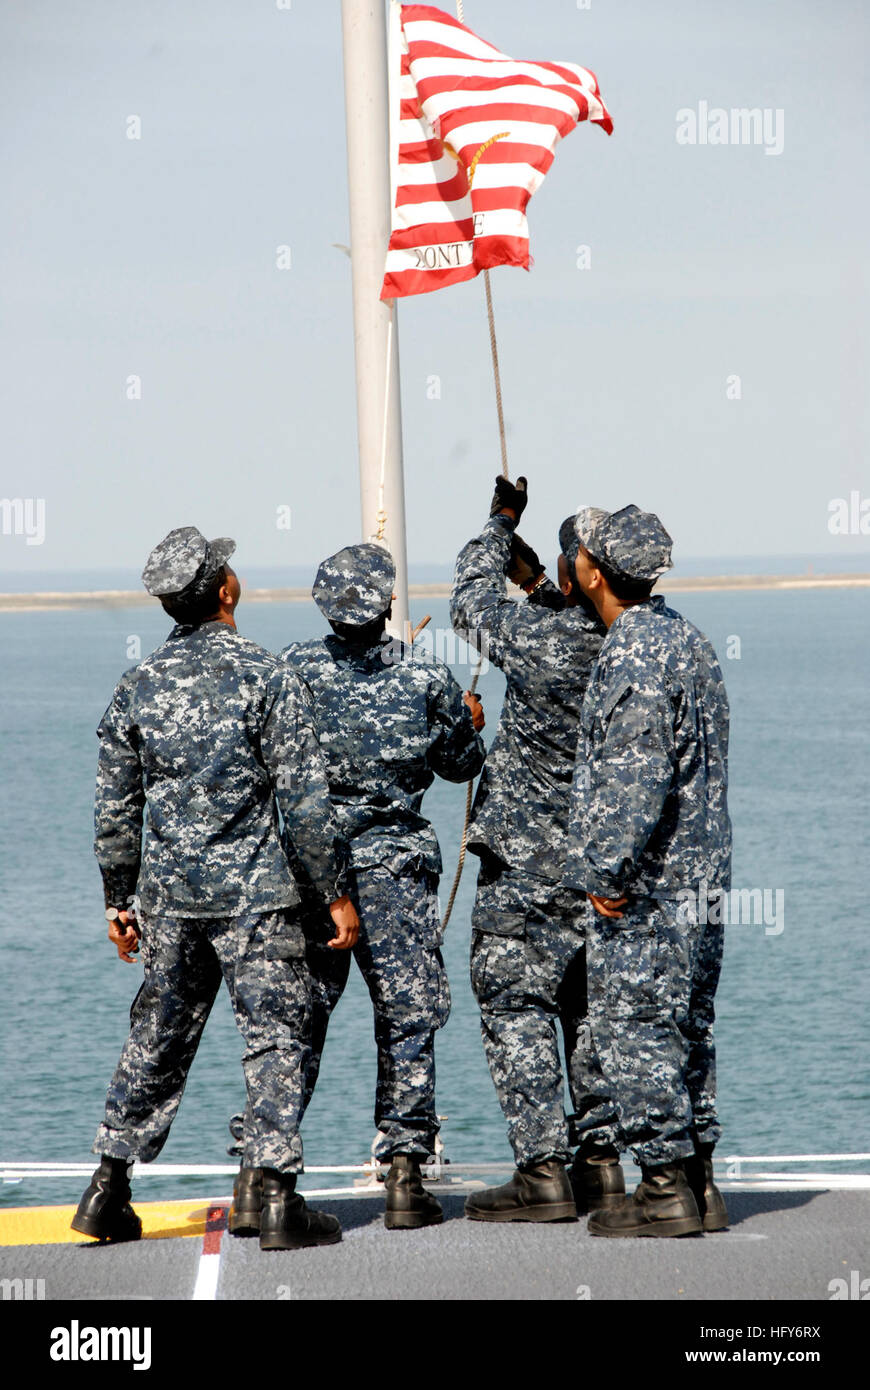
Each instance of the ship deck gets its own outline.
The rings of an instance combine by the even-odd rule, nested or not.
[[[339,1217],[344,1237],[338,1246],[298,1251],[260,1252],[258,1240],[233,1238],[225,1229],[231,1179],[213,1180],[218,1196],[166,1201],[141,1200],[141,1182],[134,1187],[134,1205],[143,1219],[144,1237],[140,1242],[98,1246],[68,1229],[74,1206],[29,1206],[0,1209],[0,1277],[31,1282],[12,1296],[58,1300],[489,1300],[831,1300],[837,1278],[853,1283],[870,1272],[870,1177],[858,1174],[755,1174],[730,1179],[717,1172],[717,1180],[726,1196],[731,1222],[729,1231],[684,1239],[608,1240],[589,1236],[585,1222],[548,1224],[471,1222],[463,1217],[464,1193],[483,1184],[456,1174],[428,1184],[443,1202],[444,1224],[417,1231],[387,1231],[383,1224],[383,1189],[370,1178],[365,1187],[316,1189],[309,1174],[300,1186],[319,1208]],[[628,1183],[637,1176],[628,1166]]]

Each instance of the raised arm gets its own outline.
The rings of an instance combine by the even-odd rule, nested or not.
[[[566,604],[558,588],[548,580],[536,554],[514,531],[527,503],[527,480],[519,477],[516,486],[499,476],[491,506],[491,516],[480,535],[465,546],[457,559],[451,601],[451,620],[456,632],[509,676],[515,669],[519,674],[528,663],[540,641],[547,619],[546,610],[561,610]],[[528,601],[515,602],[507,594],[507,573],[526,590]]]
[[[512,538],[511,549],[507,572],[511,580],[525,591],[531,605],[560,611],[567,606],[565,597],[561,591],[547,576],[544,567],[535,551],[515,532]]]
[[[515,523],[508,517],[494,515],[487,523],[479,536],[468,542],[457,559],[450,608],[452,624],[458,635],[509,676],[526,665],[541,635],[541,623],[546,621],[546,610],[563,606],[557,602],[515,601],[508,596],[506,571],[511,559],[511,544]],[[551,584],[546,597],[558,592]]]

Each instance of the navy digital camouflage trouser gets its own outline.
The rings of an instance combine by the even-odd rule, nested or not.
[[[619,1147],[629,1147],[637,1163],[656,1166],[694,1154],[693,1130],[701,1143],[715,1144],[720,1136],[716,1107],[715,1049],[713,1044],[714,998],[721,968],[723,941],[722,924],[688,921],[682,903],[638,898],[625,905],[622,919],[607,919],[587,905],[587,961],[590,986],[590,1015],[601,1061],[620,1119]]]
[[[243,1164],[295,1173],[302,1170],[302,1144],[299,1136],[305,1073],[309,1058],[310,994],[303,933],[294,914],[283,911],[235,918],[141,917],[141,948],[145,977],[131,1008],[131,1030],[108,1091],[105,1116],[94,1142],[94,1153],[151,1161],[159,1154],[168,1136],[198,1045],[223,976],[229,990],[236,1021],[246,1045],[242,1061],[248,1096]]]
[[[587,990],[584,930],[586,905],[582,895],[540,878],[512,869],[491,855],[482,860],[472,921],[471,984],[481,1010],[481,1030],[488,1064],[508,1126],[508,1133],[518,1166],[551,1156],[568,1161],[572,1143],[584,1151],[613,1141],[615,1114],[595,1051],[587,1015]],[[564,1080],[557,1035],[557,1018],[563,1031],[570,1094],[575,1112],[569,1125],[564,1106]]]
[[[439,1128],[435,1106],[434,1034],[448,1019],[450,1008],[449,988],[440,950],[441,934],[436,890],[437,875],[409,866],[398,875],[383,866],[354,869],[349,890],[360,917],[359,939],[353,951],[373,1003],[378,1069],[374,1119],[380,1135],[373,1152],[383,1162],[396,1153],[428,1155],[434,1151],[434,1140]],[[316,914],[309,914],[305,922],[313,996],[312,1054],[307,1076],[305,1106],[311,1098],[317,1078],[330,1017],[347,984],[351,952],[334,950],[323,943],[333,934]]]

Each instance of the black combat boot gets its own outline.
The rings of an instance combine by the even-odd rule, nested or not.
[[[728,1214],[723,1195],[714,1182],[712,1154],[714,1146],[696,1143],[696,1155],[685,1160],[685,1169],[687,1178],[696,1200],[705,1232],[721,1231],[728,1228]]]
[[[262,1168],[262,1200],[259,1229],[261,1250],[295,1249],[341,1242],[341,1229],[338,1220],[330,1215],[309,1209],[301,1195],[295,1192],[296,1174],[282,1173],[270,1168]]]
[[[251,1168],[242,1166],[234,1182],[233,1199],[228,1215],[228,1230],[232,1235],[242,1237],[252,1236],[259,1233],[262,1201],[263,1170],[259,1168]]]
[[[489,1187],[466,1198],[465,1213],[471,1220],[551,1222],[577,1220],[577,1211],[569,1179],[562,1161],[551,1157],[517,1168],[508,1183],[497,1187]]]
[[[411,1229],[441,1223],[443,1219],[442,1209],[436,1198],[424,1188],[421,1177],[421,1155],[393,1154],[385,1183],[386,1202],[384,1220],[387,1229]]]
[[[625,1194],[625,1180],[617,1149],[611,1146],[590,1150],[585,1156],[579,1151],[575,1156],[568,1173],[576,1205],[578,1215],[584,1214],[620,1204]]]
[[[128,1159],[103,1156],[99,1167],[94,1173],[89,1186],[83,1195],[71,1223],[71,1229],[99,1240],[116,1242],[138,1240],[142,1232],[142,1222],[129,1204],[131,1189],[128,1176]]]
[[[631,1198],[624,1197],[619,1205],[596,1211],[589,1217],[588,1230],[591,1235],[611,1237],[671,1237],[703,1233],[702,1220],[682,1163],[674,1163],[641,1168],[642,1180]]]

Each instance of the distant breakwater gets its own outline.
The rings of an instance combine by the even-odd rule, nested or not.
[[[870,587],[870,574],[809,574],[796,576],[758,575],[698,576],[663,579],[655,588],[664,593],[680,593],[715,590],[728,591],[858,588]],[[64,592],[0,593],[0,611],[12,612],[98,608],[123,608],[152,605],[157,602],[143,590],[94,590]],[[309,588],[245,588],[242,597],[248,602],[298,602],[312,599]],[[451,586],[447,583],[410,585],[409,598],[450,598]]]

